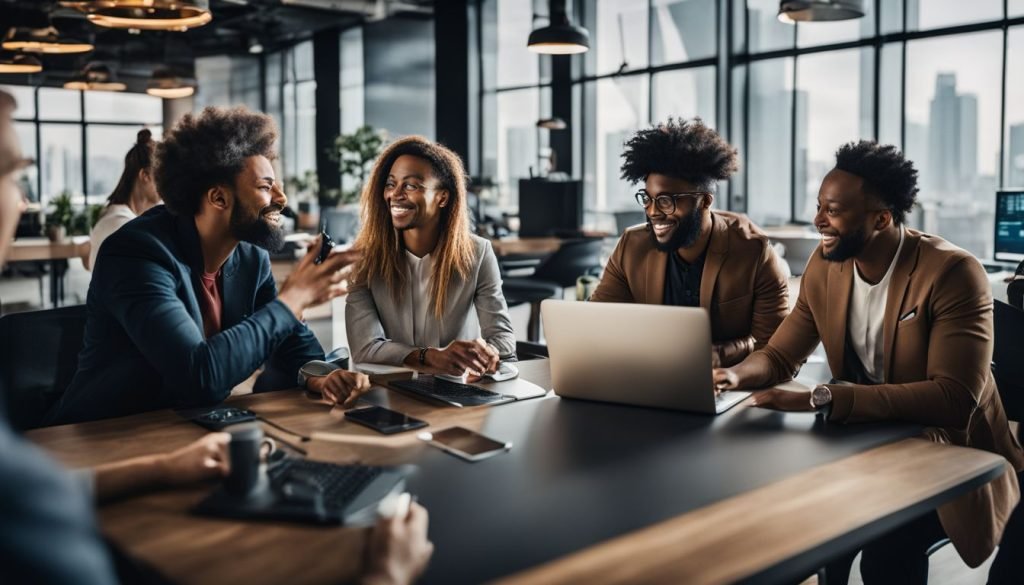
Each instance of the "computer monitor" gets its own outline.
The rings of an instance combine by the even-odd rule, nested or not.
[[[995,260],[1018,262],[1024,259],[1024,189],[1008,191],[996,191],[995,239]]]
[[[520,221],[519,236],[524,237],[546,237],[550,236],[567,237],[577,237],[582,227],[584,211],[582,181],[551,181],[543,179],[521,179],[519,183],[519,213]]]

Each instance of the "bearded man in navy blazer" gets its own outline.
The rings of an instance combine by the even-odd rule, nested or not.
[[[155,179],[164,204],[131,221],[105,240],[99,252],[87,298],[88,317],[78,371],[62,399],[48,412],[48,423],[58,424],[125,415],[152,409],[212,405],[224,400],[236,386],[265,364],[296,380],[299,368],[307,362],[324,359],[323,349],[301,319],[304,310],[344,293],[344,267],[357,258],[355,252],[335,253],[319,264],[313,262],[320,245],[314,245],[277,292],[267,251],[282,247],[281,213],[287,202],[274,173],[276,129],[271,117],[242,108],[208,108],[198,115],[185,115],[157,148]],[[309,376],[306,384],[334,401],[352,400],[370,387],[365,375],[339,370],[324,376]]]

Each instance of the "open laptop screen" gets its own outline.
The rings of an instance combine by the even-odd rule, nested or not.
[[[997,191],[996,198],[995,233],[995,259],[999,260],[1016,262],[1024,260],[1024,190],[1016,190],[1014,191]]]

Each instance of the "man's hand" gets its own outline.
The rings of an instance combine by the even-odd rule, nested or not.
[[[168,485],[182,485],[225,476],[229,473],[229,462],[228,445],[230,441],[230,434],[221,432],[208,434],[188,445],[170,453],[160,456],[158,463],[162,471],[164,482]]]
[[[341,404],[344,409],[355,404],[359,397],[367,392],[371,386],[368,376],[362,373],[341,369],[336,370],[325,376],[316,376],[308,378],[306,384],[309,389],[322,394],[323,398],[332,404]]]
[[[482,339],[478,338],[473,340],[456,340],[443,349],[431,349],[427,351],[425,358],[428,371],[432,373],[460,376],[469,370],[471,375],[478,376],[483,373],[492,373],[496,371],[500,360],[500,356],[497,351]]]
[[[291,310],[301,320],[304,309],[322,304],[347,292],[347,285],[344,281],[351,271],[351,265],[359,259],[361,255],[358,251],[352,250],[332,252],[320,265],[313,263],[320,250],[320,236],[309,245],[307,253],[298,263],[295,268],[282,285],[277,298]]]
[[[784,411],[799,412],[814,411],[810,404],[810,392],[799,392],[776,389],[775,388],[753,393],[750,405],[770,409]]]
[[[713,368],[713,380],[716,394],[726,391],[735,390],[739,388],[739,378],[736,372],[731,368]]]
[[[381,518],[371,532],[367,548],[366,573],[361,581],[362,585],[409,585],[424,571],[433,552],[434,546],[427,538],[428,516],[426,509],[416,503],[412,503],[406,517]]]

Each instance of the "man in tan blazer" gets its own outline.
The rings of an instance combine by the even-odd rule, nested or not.
[[[636,193],[637,202],[645,208],[647,223],[627,229],[622,235],[590,300],[601,302],[628,302],[703,307],[710,315],[715,362],[728,366],[739,362],[751,352],[764,346],[788,312],[787,280],[766,236],[744,216],[711,210],[715,182],[728,179],[738,168],[736,150],[698,118],[691,121],[672,120],[651,129],[640,130],[627,143],[621,177],[633,183],[644,182],[644,188]]]
[[[990,370],[993,332],[991,291],[983,267],[972,255],[941,239],[903,226],[917,194],[917,172],[895,147],[864,141],[845,145],[837,152],[837,166],[823,180],[814,221],[823,241],[806,266],[796,306],[766,346],[734,367],[714,370],[719,389],[766,388],[792,378],[800,363],[823,341],[832,375],[845,383],[819,385],[810,393],[771,389],[756,393],[751,404],[782,410],[818,410],[833,423],[902,420],[926,425],[926,436],[934,441],[982,449],[1003,455],[1015,471],[1024,470],[1024,453],[1012,434]],[[1017,477],[1010,468],[1000,478],[865,546],[860,567],[866,584],[883,582],[926,583],[928,547],[947,534],[966,564],[976,567],[992,553],[1019,498]],[[831,584],[837,571],[848,573],[852,557],[827,567]]]

